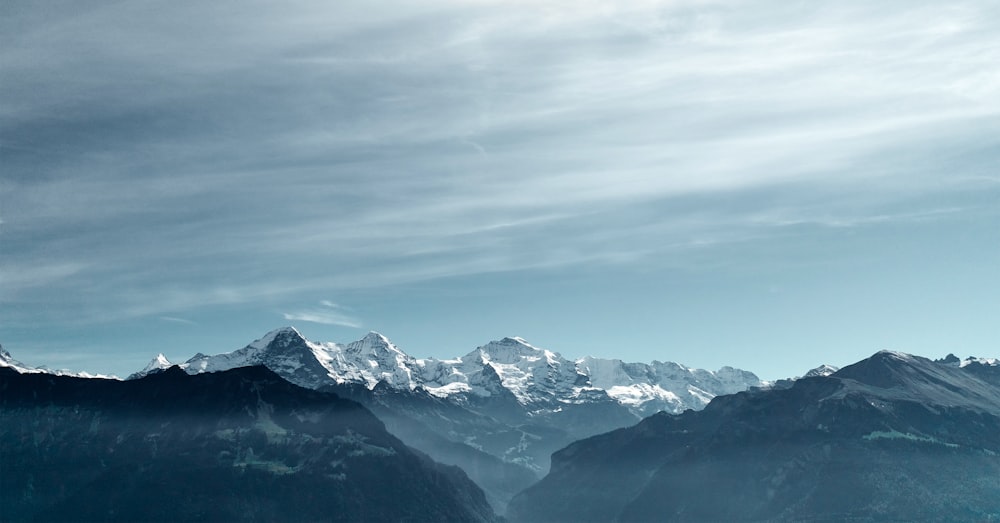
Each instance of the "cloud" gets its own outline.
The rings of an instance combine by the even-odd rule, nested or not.
[[[197,325],[197,323],[191,320],[186,319],[177,317],[167,316],[160,316],[159,319],[169,322],[190,325]]]
[[[1000,132],[1000,36],[993,29],[996,11],[987,2],[961,1],[940,4],[845,2],[830,5],[684,1],[588,2],[585,9],[558,2],[398,2],[376,12],[363,2],[299,2],[279,9],[263,3],[236,10],[223,4],[150,3],[107,6],[71,2],[56,10],[21,4],[0,21],[0,33],[14,36],[1,47],[0,147],[6,176],[0,182],[4,280],[4,316],[25,323],[45,318],[182,317],[196,307],[303,302],[305,293],[390,285],[446,277],[549,268],[684,261],[682,247],[779,235],[785,223],[869,223],[956,207],[951,215],[974,216],[997,191],[995,170]],[[352,325],[361,323],[328,306],[288,313],[290,319]]]
[[[330,325],[335,325],[356,328],[361,328],[362,324],[360,320],[338,311],[343,308],[339,305],[328,300],[320,301],[321,308],[316,308],[289,313],[282,313],[285,320],[302,321]]]

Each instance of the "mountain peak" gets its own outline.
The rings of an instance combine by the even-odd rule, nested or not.
[[[847,389],[867,391],[885,398],[906,399],[930,405],[962,405],[983,410],[987,412],[1000,413],[1000,393],[987,383],[995,378],[986,377],[986,381],[959,367],[932,361],[926,358],[893,351],[880,351],[871,357],[843,368],[830,376],[834,378],[851,380],[860,385],[850,385]]]
[[[838,371],[839,369],[838,367],[827,364],[824,364],[808,371],[803,377],[809,378],[810,377],[819,377],[828,376]]]
[[[248,345],[253,348],[262,349],[267,348],[278,341],[282,347],[290,345],[292,342],[297,341],[305,342],[306,340],[296,328],[290,326],[286,326],[270,331],[261,338]]]
[[[375,331],[369,331],[366,335],[362,340],[366,340],[372,343],[378,343],[384,345],[393,345],[388,338],[382,334]]]
[[[959,365],[962,361],[956,356],[952,353],[950,353],[943,358],[935,360],[936,363],[939,363],[951,365]]]
[[[143,371],[149,371],[155,369],[165,369],[171,367],[173,364],[162,354],[164,353],[159,353],[146,367]]]
[[[910,354],[898,351],[886,349],[884,349],[877,352],[873,357],[886,358],[901,360],[911,360],[915,357]]]
[[[911,366],[921,366],[919,361],[924,359],[903,353],[889,350],[881,350],[868,358],[838,370],[833,376],[841,378],[846,378],[877,387],[888,388],[899,384],[901,377],[900,370]],[[928,363],[933,363],[929,360],[924,360]]]
[[[19,372],[23,372],[29,369],[24,364],[13,358],[11,354],[0,345],[0,367],[10,367]]]
[[[141,370],[128,376],[126,379],[131,380],[138,379],[150,374],[156,373],[168,369],[175,365],[165,357],[163,353],[160,353],[155,357]]]
[[[360,340],[349,343],[346,347],[347,351],[356,354],[363,354],[375,356],[388,354],[405,358],[409,358],[385,336],[375,331],[371,331]]]
[[[478,348],[474,353],[488,361],[507,364],[512,364],[522,360],[534,360],[544,358],[548,360],[558,359],[559,355],[547,350],[541,349],[531,345],[523,339],[518,337],[506,337],[499,340],[492,341]]]

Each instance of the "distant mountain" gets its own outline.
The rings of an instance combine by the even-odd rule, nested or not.
[[[35,373],[65,376],[72,376],[88,378],[98,378],[119,379],[115,376],[98,374],[91,374],[84,372],[73,372],[66,370],[53,370],[43,367],[34,367],[26,365],[13,358],[10,353],[0,346],[0,368],[9,368],[23,374]]]
[[[665,410],[671,412],[702,408],[715,395],[732,393],[763,384],[753,373],[725,367],[715,372],[689,368],[676,363],[628,363],[615,359],[586,358],[570,361],[553,352],[535,347],[520,338],[513,337],[491,342],[459,358],[448,360],[414,358],[402,351],[383,335],[372,331],[361,340],[346,344],[310,342],[291,326],[271,332],[246,347],[229,353],[214,355],[199,354],[179,365],[190,373],[214,371],[261,363],[297,384],[311,388],[319,388],[334,382],[338,384],[362,384],[370,390],[381,382],[394,389],[411,391],[420,388],[437,397],[511,395],[522,405],[542,405],[552,402],[587,401],[593,393],[611,398],[637,416]],[[134,377],[171,365],[161,354]]]
[[[161,352],[141,370],[128,376],[126,379],[129,380],[138,379],[153,373],[156,373],[167,369],[173,366],[173,365]]]
[[[361,405],[332,394],[296,387],[261,365],[193,376],[173,367],[130,381],[84,379],[40,373],[21,373],[9,367],[0,368],[0,521],[491,521],[496,519],[483,494],[460,469],[441,465],[414,451],[386,431],[383,424]]]
[[[508,506],[508,519],[517,521],[1000,521],[1000,367],[995,360],[935,361],[887,350],[830,374],[802,378],[786,387],[762,388],[714,398],[705,409],[678,414],[658,413],[633,426],[579,441],[554,454],[550,472],[544,479],[515,497]]]
[[[826,364],[820,366],[810,370],[802,377],[817,377],[828,376],[833,374],[839,370],[838,367]]]
[[[508,499],[546,473],[551,453],[579,439],[637,423],[643,416],[662,410],[673,412],[703,408],[712,397],[766,384],[751,373],[726,367],[716,372],[693,369],[674,363],[627,363],[620,360],[588,358],[572,361],[515,337],[490,342],[455,360],[419,359],[407,355],[383,335],[373,332],[360,340],[346,344],[311,342],[290,326],[273,331],[242,349],[219,355],[198,354],[179,366],[189,373],[211,372],[249,365],[264,365],[293,383],[312,389],[333,391],[369,406],[401,440],[442,462],[461,466],[486,492],[494,508],[502,512]],[[136,377],[171,365],[161,354]]]

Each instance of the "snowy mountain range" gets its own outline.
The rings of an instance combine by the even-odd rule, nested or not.
[[[0,367],[10,368],[21,374],[45,374],[86,378],[118,379],[118,377],[113,375],[97,374],[92,374],[85,372],[74,372],[66,370],[56,369],[49,369],[45,367],[35,367],[27,365],[13,358],[14,357],[0,345]]]
[[[505,514],[510,500],[550,472],[550,456],[566,456],[561,449],[600,434],[642,434],[650,419],[674,419],[666,414],[681,414],[677,419],[716,419],[716,414],[699,417],[706,405],[728,405],[726,397],[782,398],[792,390],[804,391],[802,383],[826,383],[827,378],[848,379],[880,388],[879,402],[902,390],[893,379],[920,393],[933,391],[934,401],[923,397],[906,399],[914,403],[955,404],[968,403],[969,397],[944,397],[934,384],[972,375],[977,381],[963,381],[955,390],[980,381],[1000,386],[996,359],[946,357],[929,365],[910,366],[914,358],[896,353],[882,353],[872,361],[891,362],[880,366],[855,365],[844,370],[824,364],[801,377],[765,383],[749,372],[728,367],[712,372],[669,362],[633,363],[592,357],[570,360],[514,336],[491,342],[455,359],[414,358],[374,331],[354,343],[318,343],[306,339],[292,327],[277,329],[239,350],[215,355],[198,354],[175,367],[162,353],[125,381],[130,382],[151,374],[170,372],[196,376],[261,365],[291,383],[359,402],[376,415],[392,435],[441,463],[460,467],[484,491],[487,501],[498,514]],[[640,489],[644,483],[667,436],[652,434],[651,448],[621,456],[639,472],[631,488]],[[0,367],[8,367],[22,374],[71,374],[23,365],[0,347]],[[585,497],[616,490],[614,484],[580,493]],[[977,405],[995,404],[995,393],[984,392]],[[928,379],[913,380],[909,375],[919,367]],[[758,416],[751,411],[746,426],[753,430]],[[515,513],[524,516],[527,505],[523,496]],[[618,457],[600,461],[612,467]],[[529,512],[544,514],[538,505]],[[683,429],[683,434],[697,434],[693,429]],[[776,432],[785,422],[774,422]],[[583,498],[575,504],[588,505]]]
[[[384,336],[372,331],[360,340],[345,344],[310,342],[291,326],[272,331],[241,349],[217,355],[197,354],[178,366],[191,375],[262,364],[292,383],[311,389],[330,391],[360,402],[374,412],[394,435],[438,461],[463,468],[484,491],[494,509],[502,514],[509,499],[547,473],[551,453],[582,438],[634,424],[644,417],[661,410],[673,413],[702,408],[715,396],[768,385],[750,372],[726,367],[714,372],[668,362],[636,363],[589,357],[573,361],[514,336],[491,342],[455,359],[413,358]],[[128,377],[132,380],[174,365],[160,353],[145,369]]]
[[[308,519],[328,516],[329,506],[313,502],[320,496],[339,500],[333,514],[361,514],[376,508],[389,520],[493,520],[494,512],[512,521],[717,521],[888,520],[991,521],[1000,516],[1000,360],[949,356],[935,361],[888,350],[841,369],[823,365],[800,378],[767,384],[740,370],[701,371],[672,363],[631,363],[590,357],[572,361],[515,337],[490,342],[457,359],[414,359],[377,332],[350,344],[312,343],[292,328],[283,327],[237,351],[211,356],[200,354],[175,367],[162,354],[128,380],[80,379],[26,366],[0,348],[0,432],[11,445],[14,478],[4,486],[4,515],[20,519],[101,519],[113,510],[131,519],[152,513],[176,516],[173,500],[186,498],[188,519],[241,519],[249,508],[262,519],[281,519],[272,498],[323,507]],[[212,477],[207,491],[190,476]],[[698,407],[673,414],[686,401]],[[640,420],[643,410],[665,408]],[[236,505],[218,504],[217,499],[240,500]],[[697,403],[714,394],[707,406]]]
[[[438,398],[484,397],[510,393],[521,405],[542,408],[571,403],[586,403],[596,398],[610,398],[640,417],[659,411],[675,413],[688,409],[700,409],[717,395],[732,393],[767,384],[750,372],[727,367],[714,371],[690,368],[673,362],[629,363],[620,360],[589,357],[571,361],[554,352],[533,346],[521,338],[510,337],[488,343],[457,359],[414,358],[402,351],[383,335],[372,331],[360,340],[345,344],[311,342],[291,326],[271,332],[243,348],[229,353],[214,355],[198,354],[178,366],[192,374],[218,371],[262,363],[295,384],[315,389],[331,384],[360,384],[371,390],[380,383],[399,391],[422,390]],[[129,377],[138,377],[173,364],[160,353],[145,369]]]

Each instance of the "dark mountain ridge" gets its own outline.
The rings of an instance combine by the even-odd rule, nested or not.
[[[4,521],[360,521],[492,521],[495,517],[481,492],[459,468],[440,465],[402,444],[363,406],[334,394],[301,388],[286,381],[265,367],[257,366],[192,376],[175,367],[136,380],[122,381],[21,373],[0,367],[0,465],[0,518]]]
[[[553,455],[551,471],[542,481],[513,498],[507,515],[519,521],[1000,521],[1000,391],[998,366],[948,365],[900,353],[882,352],[828,376],[802,378],[786,388],[750,391],[714,398],[704,410],[676,415],[656,414],[636,425],[574,443]]]

